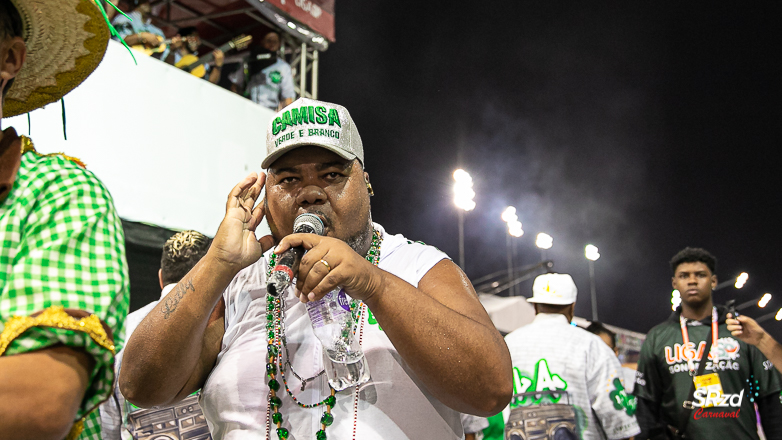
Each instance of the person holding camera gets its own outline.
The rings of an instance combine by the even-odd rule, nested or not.
[[[728,313],[726,321],[727,327],[733,336],[745,342],[758,348],[778,370],[782,362],[782,346],[752,318],[742,315],[738,316]]]

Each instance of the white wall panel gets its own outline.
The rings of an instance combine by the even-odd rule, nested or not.
[[[274,112],[217,86],[153,59],[137,54],[138,66],[134,64],[126,48],[111,40],[104,61],[85,82],[65,97],[68,141],[63,140],[61,107],[59,102],[31,113],[31,137],[40,153],[61,152],[81,158],[109,189],[121,218],[176,229],[195,229],[213,236],[223,216],[226,197],[231,188],[251,171],[259,172],[265,149],[265,129]],[[14,126],[20,134],[28,134],[27,115],[4,120],[4,126]]]

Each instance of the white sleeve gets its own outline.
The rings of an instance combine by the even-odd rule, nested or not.
[[[416,284],[439,262],[446,259],[450,259],[447,254],[432,246],[415,243],[410,246],[422,247],[417,256],[417,262],[416,266],[418,279]]]
[[[266,270],[268,267],[268,261],[267,257],[273,250],[269,250],[261,259],[240,271],[232,280],[223,292],[222,296],[225,304],[225,328],[226,338],[231,333],[240,322],[249,309],[254,297],[261,295],[265,296],[266,274]]]
[[[588,365],[592,367],[587,372],[587,383],[592,409],[597,417],[608,439],[622,439],[634,436],[641,431],[634,415],[636,410],[636,398],[625,390],[622,368],[612,350],[601,341],[596,338],[590,344],[588,355]]]
[[[449,259],[448,255],[436,248],[419,242],[413,242],[400,235],[392,235],[386,234],[381,249],[381,259],[379,268],[387,271],[397,276],[417,288],[421,279],[439,262],[445,259]]]
[[[109,397],[99,408],[101,431],[101,438],[104,440],[121,440],[122,416],[120,405],[125,401],[119,390],[118,383],[115,383],[113,393]],[[119,367],[121,360],[122,351],[115,359],[115,370],[118,378],[119,373]]]

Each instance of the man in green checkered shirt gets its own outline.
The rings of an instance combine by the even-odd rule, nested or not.
[[[109,193],[99,180],[77,160],[60,154],[44,155],[37,153],[30,139],[18,136],[12,127],[0,132],[0,439],[101,439],[96,407],[110,396],[114,381],[114,354],[122,347],[122,330],[128,307],[129,287],[122,226]],[[38,2],[27,0],[0,1],[0,86],[3,98],[0,118],[27,112],[59,98],[85,78],[101,60],[109,37],[99,9],[91,0],[69,0]]]

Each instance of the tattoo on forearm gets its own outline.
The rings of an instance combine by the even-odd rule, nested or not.
[[[176,287],[174,292],[166,297],[164,303],[162,312],[164,315],[164,319],[168,319],[173,312],[177,309],[179,303],[188,291],[195,291],[192,281],[190,279],[180,282]]]

